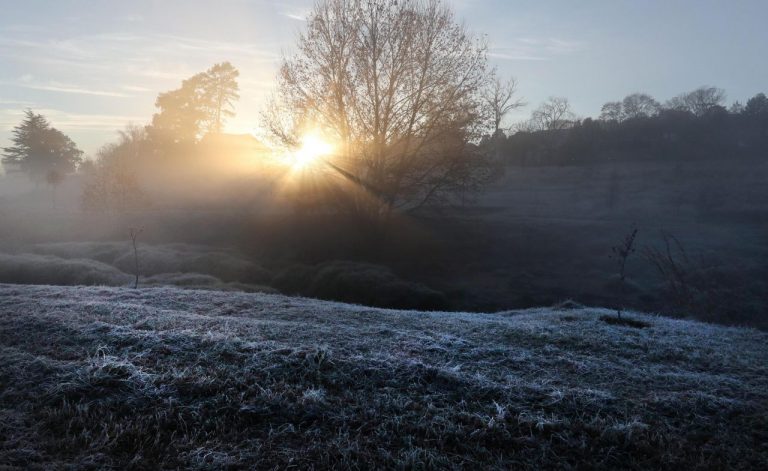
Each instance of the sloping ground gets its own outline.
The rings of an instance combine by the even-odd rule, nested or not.
[[[365,468],[398,467],[492,469],[529,468],[761,468],[768,460],[768,334],[753,330],[728,328],[633,314],[633,318],[652,324],[646,329],[612,325],[599,319],[609,312],[597,309],[539,310],[492,314],[432,313],[383,310],[267,294],[239,294],[157,288],[144,290],[0,285],[0,469],[108,468]]]

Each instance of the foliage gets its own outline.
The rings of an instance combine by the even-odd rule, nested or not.
[[[666,106],[669,109],[690,112],[697,116],[703,116],[710,112],[717,107],[722,107],[724,103],[726,95],[724,90],[716,87],[700,87],[690,92],[682,94],[669,100]]]
[[[178,143],[196,142],[206,132],[220,133],[227,118],[234,116],[234,103],[239,99],[237,79],[240,73],[228,62],[216,64],[204,72],[199,73],[183,81],[181,88],[160,94],[155,102],[159,112],[153,116],[151,129],[155,134]]]
[[[625,97],[621,102],[609,102],[602,106],[600,119],[606,121],[621,122],[630,119],[647,118],[655,116],[660,112],[661,106],[657,101],[647,94],[641,93],[635,93]]]
[[[764,118],[768,118],[768,97],[763,93],[759,93],[748,100],[746,106],[743,111],[749,115],[756,116],[760,116]]]
[[[52,127],[44,116],[27,109],[25,113],[25,118],[13,129],[12,146],[3,148],[3,162],[18,164],[23,172],[36,182],[45,182],[52,171],[62,176],[74,171],[82,159],[82,152],[71,139],[60,131]]]
[[[622,100],[605,103],[598,121],[588,118],[579,121],[561,120],[562,112],[568,110],[565,102],[555,103],[550,101],[534,112],[534,119],[518,125],[516,134],[494,140],[498,155],[509,164],[541,165],[626,160],[664,160],[717,159],[764,156],[768,145],[768,101],[763,93],[749,99],[746,106],[737,106],[728,111],[723,107],[724,91],[712,87],[699,89],[680,95],[661,106],[650,96],[640,93],[629,95]]]

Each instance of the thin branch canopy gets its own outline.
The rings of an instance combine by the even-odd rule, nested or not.
[[[296,144],[299,135],[309,129],[317,129],[338,144],[339,154],[333,162],[380,191],[377,198],[390,207],[412,208],[448,196],[459,184],[476,178],[480,159],[474,156],[469,143],[479,138],[488,121],[483,94],[491,79],[487,64],[485,44],[468,33],[455,19],[452,11],[437,0],[413,1],[376,0],[328,0],[318,4],[309,18],[306,31],[299,37],[297,54],[285,59],[280,71],[277,95],[265,115],[266,127],[276,141],[289,147]]]

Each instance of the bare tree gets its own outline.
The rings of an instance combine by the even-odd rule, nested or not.
[[[487,125],[483,93],[492,76],[487,66],[487,47],[455,20],[453,12],[439,0],[409,1],[381,0],[326,0],[318,3],[308,18],[306,30],[298,39],[297,54],[285,59],[280,71],[278,91],[264,115],[266,128],[275,142],[288,147],[297,145],[303,133],[313,129],[334,142],[337,152],[326,160],[353,178],[345,181],[363,181],[374,197],[373,207],[386,212],[393,208],[414,209],[428,203],[453,198],[458,189],[481,182],[484,174],[483,160],[469,143],[479,138]],[[341,175],[334,170],[329,175]]]
[[[619,283],[620,283],[622,301],[623,303],[626,290],[626,264],[629,257],[632,254],[636,251],[634,246],[638,230],[639,229],[635,228],[628,234],[627,234],[621,244],[612,247],[612,256],[617,260],[618,268]],[[621,304],[617,309],[617,317],[621,319],[622,308]]]
[[[662,231],[661,235],[664,246],[663,250],[653,247],[646,247],[644,254],[645,258],[655,267],[666,283],[676,308],[690,311],[694,303],[694,290],[691,285],[690,280],[691,262],[681,242],[672,234]]]
[[[97,160],[87,167],[85,183],[83,187],[82,200],[84,209],[99,211],[124,211],[138,208],[146,202],[146,197],[139,184],[139,167],[144,159],[151,155],[152,151],[146,128],[130,125],[124,130],[119,132],[118,142],[105,145],[97,153]]]
[[[575,115],[571,110],[568,99],[564,97],[551,97],[533,111],[530,120],[533,128],[537,130],[555,130],[566,129],[572,125]]]
[[[517,88],[517,81],[513,77],[506,81],[503,81],[497,76],[492,79],[490,86],[486,90],[483,97],[490,112],[493,122],[493,136],[502,131],[501,124],[508,113],[513,110],[525,106],[526,103],[520,98],[516,98]]]
[[[139,259],[137,247],[137,239],[139,235],[143,232],[143,228],[129,228],[129,236],[131,240],[133,249],[134,257],[135,278],[134,285],[134,289],[138,289],[139,275]]]

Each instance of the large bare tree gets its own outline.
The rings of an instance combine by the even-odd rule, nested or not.
[[[572,126],[575,115],[572,111],[568,99],[564,97],[550,97],[536,109],[531,113],[530,125],[533,130],[559,130],[568,128]]]
[[[342,175],[374,196],[380,210],[416,208],[428,203],[446,199],[476,184],[482,177],[482,159],[469,143],[480,137],[487,124],[483,94],[493,74],[487,67],[487,46],[457,22],[452,11],[439,0],[326,0],[318,3],[308,18],[306,30],[300,35],[296,54],[285,59],[280,71],[277,94],[265,115],[267,128],[274,139],[287,146],[296,145],[302,133],[314,128],[334,142],[337,153],[326,160],[331,174]]]
[[[508,113],[513,110],[522,107],[526,104],[522,99],[515,96],[517,92],[517,81],[513,77],[504,82],[499,76],[493,78],[484,95],[485,102],[488,107],[493,123],[493,135],[498,134],[502,129],[501,124]]]

